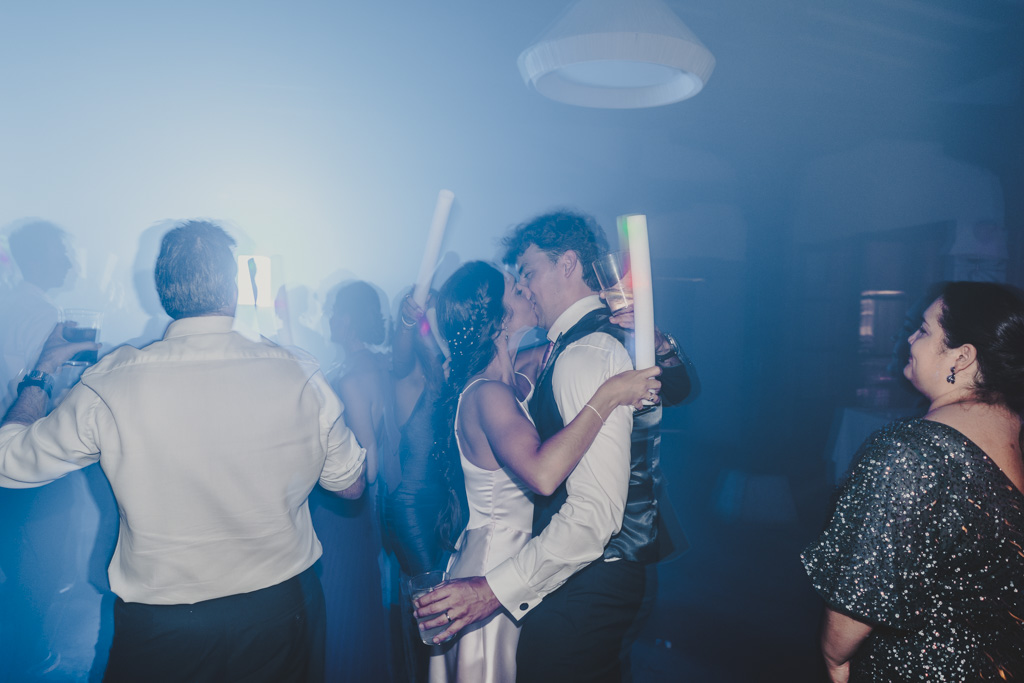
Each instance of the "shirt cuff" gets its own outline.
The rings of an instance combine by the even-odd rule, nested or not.
[[[527,613],[540,604],[543,598],[525,582],[514,565],[514,558],[510,558],[500,564],[485,575],[488,584],[495,596],[516,621],[521,620]]]
[[[329,457],[326,461],[319,480],[320,485],[325,489],[332,492],[344,491],[356,483],[361,473],[360,467],[365,461],[366,450],[360,447],[354,460],[345,466],[339,466],[331,461]]]

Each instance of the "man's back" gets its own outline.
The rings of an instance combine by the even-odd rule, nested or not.
[[[109,570],[111,588],[119,596],[114,605],[114,632],[104,681],[320,681],[324,678],[325,608],[321,584],[312,566],[322,551],[314,533],[306,500],[315,483],[350,499],[363,494],[365,453],[341,418],[342,406],[313,362],[266,342],[252,342],[231,331],[237,300],[237,266],[231,237],[212,222],[188,221],[165,233],[153,273],[162,306],[174,320],[162,340],[142,349],[120,348],[89,370],[50,415],[44,417],[53,375],[73,353],[96,344],[66,342],[58,325],[46,340],[30,377],[19,384],[17,399],[0,424],[0,487],[38,487],[99,461],[113,488],[121,519],[118,542]]]
[[[345,489],[361,465],[350,454],[360,448],[341,420],[342,407],[311,358],[301,358],[269,342],[253,342],[230,330],[232,318],[221,316],[183,318],[171,324],[164,339],[139,350],[123,346],[84,374],[81,383],[51,417],[57,417],[56,432],[66,451],[60,458],[71,463],[98,457],[112,487],[122,516],[118,545],[110,566],[111,589],[126,601],[159,604],[190,603],[260,589],[283,581],[308,568],[322,552],[313,530],[305,499],[321,477]],[[329,450],[347,454],[347,459],[329,458]]]

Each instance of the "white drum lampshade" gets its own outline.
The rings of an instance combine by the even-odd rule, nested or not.
[[[541,94],[554,100],[574,105],[601,108],[642,108],[671,104],[694,96],[704,87],[715,66],[714,57],[677,15],[660,0],[579,0],[564,12],[538,41],[520,54],[518,63],[523,79]]]

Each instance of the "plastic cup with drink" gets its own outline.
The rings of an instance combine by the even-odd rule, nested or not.
[[[410,597],[414,601],[420,597],[438,588],[448,581],[449,577],[448,573],[444,571],[431,571],[407,579],[406,584]],[[427,645],[435,645],[433,638],[445,630],[448,624],[443,624],[433,628],[420,629],[420,634],[422,642]],[[417,623],[421,624],[437,617],[442,613],[438,613],[417,618]]]
[[[601,289],[601,295],[608,306],[612,314],[627,313],[633,308],[632,287],[628,265],[628,259],[624,254],[611,251],[593,262],[593,267]]]
[[[98,342],[102,313],[93,310],[69,308],[61,310],[60,322],[64,323],[63,334],[64,339],[69,342]],[[86,350],[75,354],[65,364],[75,366],[86,366],[96,363],[98,358],[98,350]]]

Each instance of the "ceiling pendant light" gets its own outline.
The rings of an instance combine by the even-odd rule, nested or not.
[[[694,96],[704,87],[715,65],[715,58],[673,11],[660,0],[578,0],[563,13],[536,43],[522,52],[518,60],[519,69],[525,81],[546,97],[573,105],[602,108],[642,108],[671,104]]]

